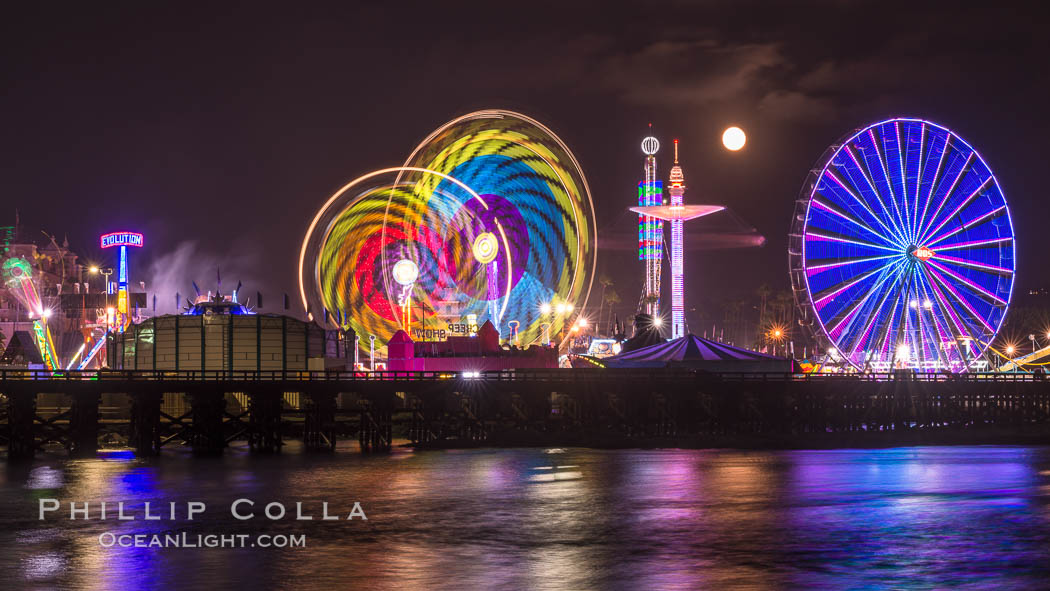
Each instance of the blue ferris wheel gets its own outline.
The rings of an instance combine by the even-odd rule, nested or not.
[[[802,325],[810,327],[832,358],[844,360],[857,369],[876,372],[905,367],[925,371],[963,371],[984,367],[983,355],[1003,323],[1011,299],[1015,269],[1014,233],[1004,194],[987,163],[970,145],[945,127],[919,119],[895,118],[870,125],[849,135],[826,151],[806,180],[796,206],[789,243],[790,274]]]

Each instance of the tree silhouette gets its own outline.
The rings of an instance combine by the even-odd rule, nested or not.
[[[603,317],[604,306],[606,301],[605,296],[607,288],[613,285],[612,279],[604,273],[599,275],[598,280],[599,283],[602,287],[600,298],[600,303],[597,320],[600,329]]]
[[[621,302],[621,298],[615,290],[616,289],[609,289],[605,294],[603,299],[604,303],[609,303],[609,321],[610,323],[613,315],[613,307]]]

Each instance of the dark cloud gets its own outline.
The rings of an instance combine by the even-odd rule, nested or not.
[[[700,107],[750,96],[761,90],[770,71],[787,65],[776,44],[728,44],[707,38],[690,41],[658,41],[645,46],[634,52],[605,57],[595,68],[599,84],[626,102],[644,105],[660,105],[670,107]]]

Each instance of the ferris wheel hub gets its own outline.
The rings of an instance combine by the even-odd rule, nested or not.
[[[929,247],[923,246],[918,246],[913,244],[908,247],[907,252],[908,256],[924,262],[934,257],[934,252]]]

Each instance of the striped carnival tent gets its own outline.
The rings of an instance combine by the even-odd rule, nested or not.
[[[756,352],[706,339],[691,334],[677,339],[660,343],[600,360],[608,368],[682,368],[699,369],[712,372],[795,372],[794,362],[790,359]]]

